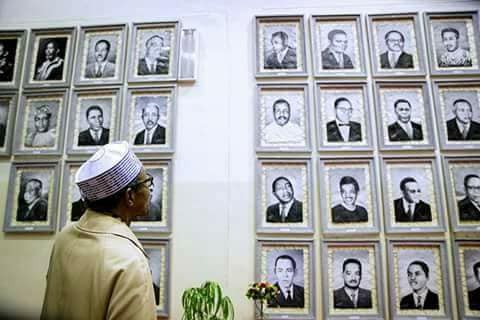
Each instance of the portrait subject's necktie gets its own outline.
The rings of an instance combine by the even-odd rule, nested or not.
[[[422,300],[421,296],[417,296],[417,307],[418,309],[422,309],[423,308],[422,305]]]
[[[151,135],[150,131],[146,131],[146,140],[145,144],[151,144]]]
[[[289,290],[287,290],[287,301],[292,301],[293,300],[291,295],[291,291]]]
[[[408,207],[408,211],[407,213],[409,217],[410,221],[413,221],[413,209],[412,211],[413,204],[409,204]]]
[[[468,133],[468,129],[467,125],[465,125],[463,126],[462,137],[465,141],[466,140]]]
[[[99,65],[97,70],[96,77],[98,78],[102,77],[102,70],[100,65]]]
[[[389,63],[392,69],[393,68],[394,68],[396,64],[397,60],[396,62],[396,55],[394,53],[390,53],[389,56]]]
[[[95,142],[98,143],[99,143],[100,139],[99,132],[98,131],[94,131],[95,135]]]
[[[344,64],[343,53],[339,53],[338,56],[338,60],[339,66],[340,68],[344,68]]]
[[[357,307],[357,304],[356,297],[355,293],[352,293],[351,295],[351,299],[353,303],[355,308]]]
[[[280,213],[282,222],[285,222],[286,218],[286,205],[281,205],[281,209]]]

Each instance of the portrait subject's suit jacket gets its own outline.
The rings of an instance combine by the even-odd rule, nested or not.
[[[108,61],[105,64],[104,68],[100,77],[101,78],[114,77],[115,75],[115,64]],[[87,65],[85,72],[85,77],[88,78],[97,78],[97,75],[95,71],[95,63],[92,63]]]
[[[422,309],[433,310],[439,309],[439,298],[437,294],[429,290],[428,290]],[[400,302],[400,309],[417,309],[414,299],[413,293],[403,297]]]
[[[268,307],[277,307],[298,308],[304,308],[304,288],[300,286],[293,284],[293,299],[287,300],[280,290],[278,283],[273,284],[277,287],[278,291],[277,296],[268,303]]]
[[[344,287],[334,290],[334,308],[355,308],[355,306],[353,302],[346,292]],[[356,308],[373,308],[372,307],[371,290],[360,288],[358,290],[357,304]]]
[[[303,205],[301,201],[294,199],[293,203],[284,222],[303,222]],[[279,203],[272,205],[267,208],[267,222],[282,222],[282,219],[280,215],[280,205]]]
[[[408,222],[412,221],[416,222],[423,221],[432,221],[432,217],[430,205],[426,203],[421,200],[415,206],[413,216],[413,220],[410,220],[410,217],[405,210],[403,205],[402,198],[394,200],[395,220],[397,222]]]
[[[480,221],[480,211],[471,201],[468,197],[465,197],[465,198],[459,201],[458,200],[459,219],[465,221]]]
[[[138,69],[138,75],[151,75],[168,74],[168,70],[169,66],[168,60],[166,61],[158,61],[156,67],[154,71],[150,71],[150,70],[147,65],[145,58],[141,58],[140,60],[139,58]]]
[[[368,214],[366,209],[360,205],[356,205],[356,209],[354,211],[350,211],[341,204],[338,204],[331,209],[332,217],[332,221],[336,223],[355,222],[364,222],[368,221]]]
[[[109,129],[107,128],[103,128],[102,133],[98,142],[94,140],[92,136],[90,134],[89,129],[87,129],[79,133],[78,142],[78,146],[87,146],[104,145],[108,143],[109,141]]]
[[[395,66],[391,66],[388,57],[388,51],[383,53],[380,56],[381,67],[382,69],[401,68],[412,68],[414,67],[413,62],[413,56],[405,52],[402,52],[399,57]]]
[[[17,221],[47,221],[48,203],[45,199],[39,199],[33,206],[30,210],[29,210],[28,206],[26,206],[22,207],[17,210]]]
[[[342,142],[344,141],[342,137],[338,126],[335,120],[333,120],[327,123],[327,140],[330,142]],[[355,142],[360,141],[362,140],[361,125],[360,123],[352,121],[350,121],[349,142]]]
[[[354,67],[352,62],[349,56],[343,53],[343,67],[340,67],[340,66],[337,60],[334,55],[329,49],[328,47],[324,50],[323,50],[321,54],[322,62],[323,69],[353,69]]]
[[[404,141],[419,140],[423,140],[423,134],[421,125],[412,121],[411,123],[412,129],[412,139],[408,136],[407,132],[396,122],[388,126],[388,133],[390,141]]]
[[[459,129],[457,125],[456,120],[455,118],[454,118],[447,121],[447,128],[448,140],[480,140],[480,123],[473,121],[471,121],[470,127],[468,133],[465,138],[464,138]]]
[[[165,139],[166,131],[164,127],[159,125],[158,125],[154,132],[153,133],[151,140],[151,144],[165,144]],[[145,136],[146,130],[144,129],[137,133],[134,142],[135,145],[143,145],[145,140]]]
[[[5,143],[6,130],[6,126],[2,124],[0,124],[0,147],[3,147]]]
[[[468,292],[468,304],[470,309],[473,310],[480,310],[480,287]]]
[[[287,51],[281,63],[279,62],[277,58],[277,53],[273,52],[267,57],[264,68],[267,69],[296,69],[297,67],[297,56],[296,51],[294,48],[288,47]]]

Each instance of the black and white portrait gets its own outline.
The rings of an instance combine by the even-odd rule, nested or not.
[[[164,184],[164,175],[166,175],[166,169],[159,167],[151,167],[147,166],[146,170],[148,177],[152,180],[148,182],[147,185],[150,189],[151,195],[149,206],[149,212],[148,216],[138,216],[135,221],[162,221],[163,205],[163,200],[164,192],[163,194]]]
[[[0,38],[0,84],[6,82],[12,82],[14,79],[14,75],[18,46],[19,38]]]
[[[66,69],[65,60],[68,54],[66,51],[68,47],[68,41],[70,41],[70,37],[64,36],[53,37],[39,36],[35,42],[34,69],[31,73],[34,81],[61,81],[65,80]]]
[[[114,120],[115,98],[110,96],[86,96],[78,98],[77,106],[75,134],[75,145],[79,147],[88,147],[105,145],[111,141],[111,127]]]
[[[53,178],[53,172],[48,170],[20,170],[17,174],[17,181],[19,184],[19,191],[17,195],[16,216],[16,221],[23,222],[33,222],[35,221],[46,222],[49,216],[49,201],[50,189]]]
[[[37,98],[31,97],[26,99],[26,105],[24,117],[23,130],[21,149],[30,149],[34,148],[39,149],[56,149],[58,146],[58,140],[59,134],[64,129],[60,127],[62,114],[62,105],[63,103],[61,98],[51,97]]]
[[[168,95],[160,95],[148,94],[142,95],[133,95],[132,102],[134,107],[130,109],[130,135],[134,145],[165,145],[167,138],[167,127],[169,123],[169,108],[170,100]]]
[[[450,176],[452,184],[452,188],[455,192],[455,200],[458,220],[460,223],[465,223],[469,224],[476,223],[480,224],[480,164],[477,162],[462,162],[456,163],[454,162],[449,165]]]
[[[122,38],[122,33],[118,31],[116,32],[96,32],[86,33],[84,46],[84,57],[82,73],[82,78],[87,79],[93,79],[97,78],[104,79],[115,78],[118,68],[117,63],[117,59],[119,59],[121,47],[119,45]]]
[[[169,253],[169,244],[167,240],[142,240],[141,243],[147,253],[149,265],[152,277],[152,283],[155,300],[157,316],[168,317],[169,293],[170,262]]]
[[[135,42],[136,42],[135,51],[135,72],[135,76],[144,76],[169,75],[171,72],[171,68],[173,55],[173,47],[175,44],[176,38],[174,28],[168,27],[161,28],[140,28],[137,30]]]
[[[80,191],[75,181],[75,175],[79,167],[80,166],[70,166],[69,171],[69,186],[68,201],[70,209],[68,217],[70,218],[65,223],[71,222],[78,221],[85,212],[86,210],[86,205],[83,200],[81,196]]]
[[[462,271],[462,289],[463,293],[465,310],[466,315],[476,316],[480,315],[480,246],[475,246],[466,246],[460,247],[460,258]]]
[[[158,248],[147,247],[145,250],[148,256],[149,264],[152,275],[152,278],[156,305],[158,306],[160,302],[160,290],[161,284],[160,285],[162,266],[164,264],[162,252],[162,249]]]
[[[10,109],[11,99],[5,99],[2,97],[0,97],[0,149],[1,149],[5,148],[6,144],[9,115]]]

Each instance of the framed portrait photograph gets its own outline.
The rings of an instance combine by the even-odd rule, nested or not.
[[[9,188],[5,213],[4,232],[53,232],[56,226],[59,168],[59,162],[47,163],[13,162],[11,167],[9,184]]]
[[[391,77],[421,75],[425,74],[424,48],[422,42],[422,37],[418,13],[406,13],[404,14],[382,14],[368,15],[368,32],[370,47],[370,54],[372,69],[374,76],[393,76]]]
[[[44,92],[24,92],[20,103],[20,107],[22,111],[18,114],[16,126],[17,131],[14,142],[15,146],[14,154],[51,154],[58,155],[63,152],[65,133],[65,119],[67,111],[68,89]]]
[[[313,52],[314,68],[315,76],[327,76],[331,77],[344,76],[365,76],[366,72],[363,42],[363,29],[360,15],[316,15],[311,17],[311,47]]]
[[[444,169],[446,173],[446,186],[449,208],[449,214],[453,229],[458,232],[480,232],[480,158],[456,157],[444,157]]]
[[[346,160],[328,159],[321,159],[319,162],[319,193],[320,197],[322,226],[324,233],[336,233],[350,237],[355,233],[373,233],[379,231],[378,215],[377,192],[375,180],[374,159],[368,158],[363,159],[350,159]]]
[[[15,125],[15,119],[17,103],[17,93],[13,91],[12,92],[6,91],[1,93],[0,94],[0,156],[6,156],[10,155],[13,137],[13,129]]]
[[[259,77],[307,77],[307,67],[305,43],[305,34],[304,17],[301,15],[287,15],[285,16],[255,16],[255,23],[256,45],[255,47],[256,67],[256,76]]]
[[[18,88],[23,64],[27,32],[26,30],[0,30],[0,89],[5,89]]]
[[[167,240],[139,239],[147,255],[152,276],[156,307],[157,316],[162,317],[169,317],[170,289],[170,242]]]
[[[81,27],[79,39],[79,47],[77,51],[77,60],[75,74],[75,85],[92,84],[98,84],[102,85],[111,84],[120,84],[123,80],[125,60],[126,44],[126,37],[127,25],[121,23],[120,25],[98,26],[87,26]]]
[[[174,21],[171,22],[134,23],[133,26],[129,56],[129,63],[128,82],[140,82],[171,81],[177,79],[178,54],[179,40],[179,22]]]
[[[457,81],[453,82],[439,81],[434,81],[433,84],[438,128],[441,148],[447,150],[451,150],[456,149],[460,150],[477,149],[480,147],[480,81]]]
[[[479,51],[479,23],[477,10],[470,12],[447,12],[425,13],[424,18],[427,42],[429,45],[430,70],[432,75],[463,74],[478,74],[480,68],[478,59]]]
[[[60,87],[66,87],[70,85],[72,70],[72,60],[75,42],[76,28],[71,28],[49,29],[34,29],[31,31],[29,48],[25,65],[24,86],[27,88]]]
[[[426,82],[410,82],[406,83],[384,82],[376,82],[376,105],[379,110],[377,113],[378,133],[378,139],[381,150],[390,150],[433,149],[434,138],[432,125],[433,119],[431,112],[430,105],[429,91]]]
[[[257,151],[311,151],[311,145],[309,125],[310,121],[309,115],[308,84],[283,84],[279,85],[275,84],[258,84],[257,89],[256,126],[257,133],[256,138]]]
[[[170,153],[174,151],[176,115],[176,86],[166,86],[164,87],[134,88],[128,90],[127,99],[123,113],[122,130],[122,137],[132,145],[132,149],[136,152],[143,153],[154,153],[163,152]]]
[[[92,154],[101,146],[116,140],[119,131],[117,127],[117,117],[119,113],[121,102],[121,89],[117,88],[108,88],[110,89],[86,90],[77,90],[73,92],[70,112],[67,153],[72,154]]]
[[[324,290],[322,295],[324,303],[324,319],[351,319],[352,315],[357,319],[384,319],[383,310],[382,270],[379,246],[379,242],[339,242],[327,241],[322,243],[323,270],[327,272],[322,272],[323,278]]]
[[[455,278],[457,294],[457,298],[459,305],[459,312],[462,319],[471,320],[480,318],[480,241],[455,241],[454,247],[455,265]]]
[[[315,305],[314,301],[315,291],[315,270],[314,263],[315,259],[312,251],[313,241],[258,240],[257,243],[256,272],[257,281],[268,282],[277,287],[278,291],[277,295],[266,304],[265,313],[268,319],[315,319]]]
[[[383,188],[384,212],[387,232],[407,232],[409,233],[440,232],[444,230],[444,212],[442,207],[441,194],[438,183],[439,171],[435,159],[416,157],[415,159],[407,158],[384,158],[382,162],[382,180]]]
[[[59,229],[62,229],[69,224],[79,220],[86,210],[86,206],[81,196],[80,191],[75,182],[75,175],[78,170],[83,163],[84,162],[72,161],[67,161],[63,167],[62,188],[62,194],[60,206],[61,206],[60,221]]]
[[[345,83],[317,82],[315,92],[317,103],[316,121],[317,125],[317,132],[320,150],[335,150],[339,151],[360,150],[372,150],[371,121],[375,120],[370,118],[370,107],[368,92],[366,83]]]
[[[418,319],[419,317],[431,319],[452,319],[450,307],[451,306],[448,282],[448,269],[446,264],[445,245],[444,241],[417,241],[413,242],[394,241],[390,240],[388,243],[389,259],[390,311],[392,319]]]
[[[311,168],[311,161],[306,159],[289,160],[259,159],[257,163],[256,200],[256,210],[257,232],[268,233],[313,233],[313,218]]]

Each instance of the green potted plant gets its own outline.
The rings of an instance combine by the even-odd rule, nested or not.
[[[222,290],[219,284],[212,281],[207,281],[200,287],[189,288],[185,290],[182,296],[182,305],[184,309],[184,313],[181,320],[234,320],[234,309],[230,297],[222,295]]]

